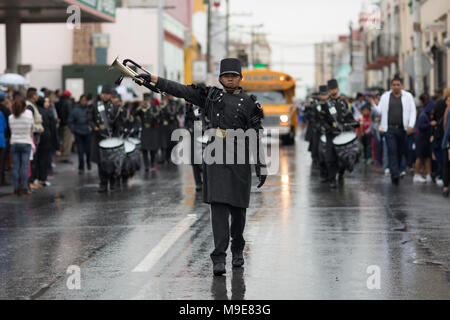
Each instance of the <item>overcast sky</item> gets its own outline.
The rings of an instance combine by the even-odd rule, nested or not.
[[[325,40],[335,40],[339,34],[349,34],[349,21],[353,20],[353,26],[358,26],[358,19],[363,3],[370,3],[370,0],[257,0],[230,0],[230,13],[252,13],[252,16],[230,16],[230,26],[233,30],[233,25],[252,25],[265,24],[260,30],[267,34],[272,50],[272,69],[286,72],[297,78],[301,78],[297,83],[298,87],[314,85],[314,56],[313,43]],[[235,28],[231,35],[232,38],[240,37],[243,30]],[[305,89],[297,90],[298,95],[303,95]],[[222,9],[226,1],[222,0]]]

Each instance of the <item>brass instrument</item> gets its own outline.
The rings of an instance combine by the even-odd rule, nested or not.
[[[130,59],[126,59],[121,63],[117,57],[113,62],[110,67],[119,70],[121,73],[121,75],[115,82],[116,85],[120,85],[124,77],[127,76],[133,79],[133,81],[142,86],[142,85],[151,90],[157,93],[164,95],[159,89],[155,87],[155,85],[150,82],[145,80],[142,78],[138,77],[139,74],[127,65],[129,63],[133,65],[137,68],[142,70],[146,74],[150,75],[150,72],[145,69],[134,61]]]

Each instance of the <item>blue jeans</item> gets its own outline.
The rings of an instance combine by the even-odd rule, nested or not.
[[[398,178],[400,175],[400,170],[402,157],[405,153],[406,141],[406,131],[402,129],[389,128],[386,134],[386,139],[388,150],[389,167],[392,178]]]
[[[389,166],[388,150],[386,136],[384,133],[382,137],[383,153],[383,161],[384,169],[390,169]]]
[[[31,148],[31,144],[11,144],[11,152],[14,166],[13,171],[13,178],[14,188],[16,191],[19,187],[19,182],[21,181],[23,190],[28,190],[28,163],[30,159]]]

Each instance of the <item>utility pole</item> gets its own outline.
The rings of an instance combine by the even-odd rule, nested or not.
[[[209,74],[212,72],[211,67],[211,1],[209,0],[207,0],[207,58],[206,56],[207,62],[207,73]]]
[[[168,77],[164,73],[164,10],[163,6],[164,4],[164,0],[158,0],[158,54],[158,74],[159,74],[164,77]]]
[[[225,44],[226,48],[226,57],[229,57],[230,52],[229,47],[229,19],[230,15],[229,10],[229,0],[226,0],[226,40]]]
[[[421,48],[422,42],[421,20],[420,13],[420,0],[412,0],[413,2],[412,6],[413,12],[413,24],[414,36],[413,40],[414,48],[414,77],[415,75],[414,84],[414,90],[417,98],[423,93],[423,85],[422,52]]]
[[[251,31],[251,36],[250,34],[251,38],[251,69],[253,69],[255,63],[254,62],[255,58],[254,57],[254,41],[255,39],[254,34],[255,34],[254,30],[254,26],[252,24]]]
[[[350,33],[349,38],[349,46],[350,62],[350,66],[353,70],[353,35],[352,37],[353,30],[352,25],[352,21],[350,21],[349,24],[349,29]]]
[[[325,50],[326,44],[324,41],[321,45],[321,56],[322,54],[321,61],[321,76],[322,80],[320,84],[319,85],[323,84],[325,81]]]

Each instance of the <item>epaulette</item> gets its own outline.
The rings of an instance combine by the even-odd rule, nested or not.
[[[199,84],[191,84],[191,86],[195,89],[199,89],[201,92],[206,94],[208,90],[207,86],[205,84],[201,83]]]
[[[256,96],[252,94],[250,96],[252,100],[253,100],[258,109],[262,110],[261,104],[259,103]]]

